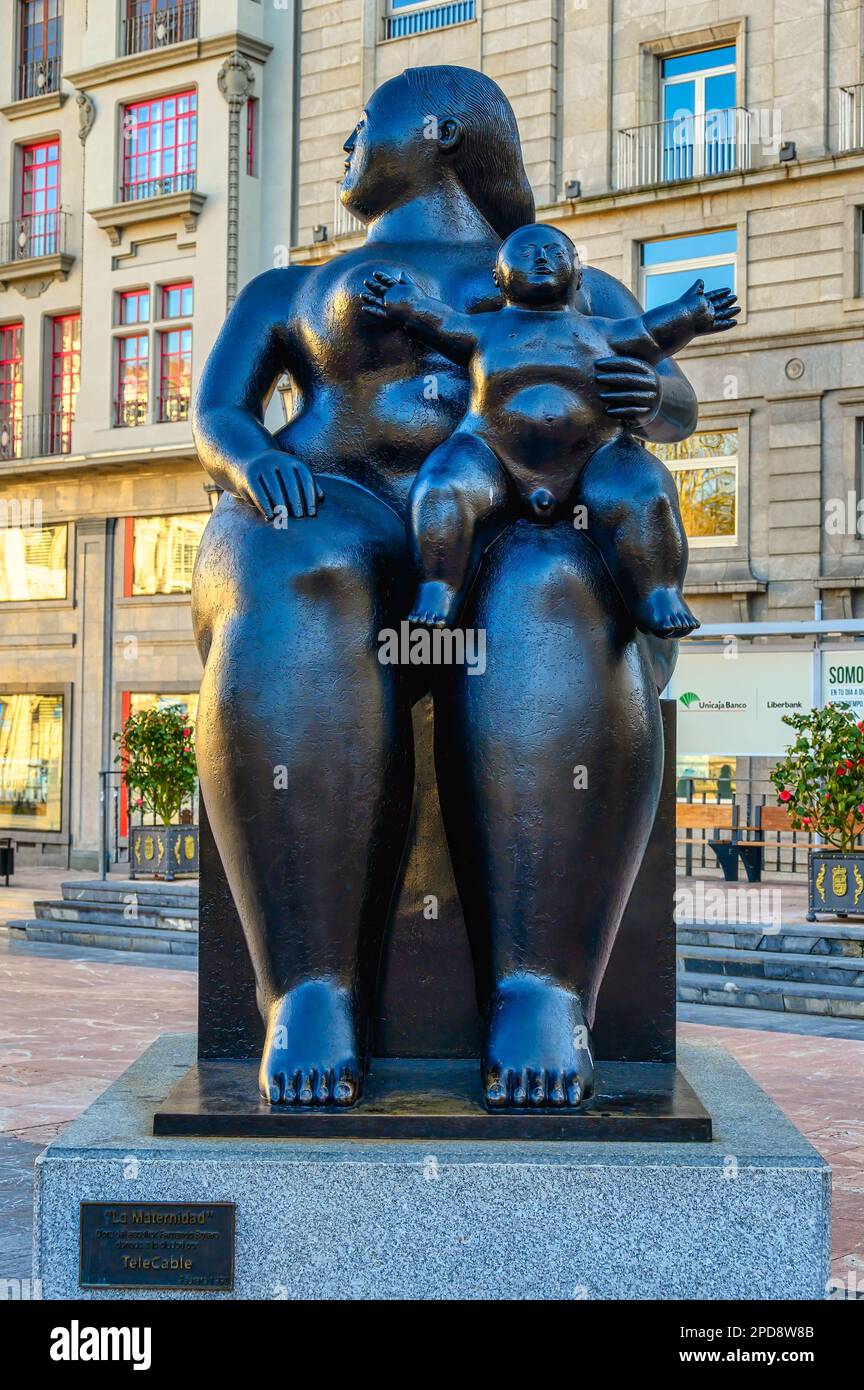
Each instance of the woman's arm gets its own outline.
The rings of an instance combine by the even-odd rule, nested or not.
[[[288,368],[287,329],[297,292],[308,270],[292,267],[265,272],[252,281],[241,293],[230,312],[205,365],[193,407],[193,434],[200,460],[214,481],[227,491],[254,504],[268,520],[273,518],[276,507],[283,506],[295,517],[314,516],[323,495],[308,467],[282,450],[263,423],[264,410],[277,378]]]
[[[597,364],[596,373],[607,412],[647,439],[658,442],[672,442],[686,439],[695,429],[698,415],[698,402],[692,387],[675,362],[668,359],[654,366],[628,355],[603,360]],[[642,309],[635,297],[619,280],[589,265],[585,270],[582,287],[591,313],[608,318],[629,318],[641,316]]]

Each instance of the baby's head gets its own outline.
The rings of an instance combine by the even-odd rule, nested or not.
[[[557,228],[542,224],[531,224],[518,229],[505,240],[499,250],[494,278],[508,302],[519,304],[564,304],[581,282],[582,268],[576,248],[568,236]]]

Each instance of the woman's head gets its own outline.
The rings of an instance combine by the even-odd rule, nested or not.
[[[494,81],[474,69],[442,65],[408,70],[376,91],[344,148],[348,156],[341,198],[346,207],[367,221],[410,197],[421,195],[443,177],[453,177],[502,239],[515,228],[534,220],[534,200],[523,165],[517,123],[508,99]]]

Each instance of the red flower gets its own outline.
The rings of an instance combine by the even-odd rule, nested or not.
[[[802,823],[809,826],[811,823],[811,818],[806,816],[802,818]]]
[[[845,763],[846,769],[850,769],[855,765],[851,759],[846,759]]]
[[[846,769],[843,765],[838,765],[835,770],[837,776],[841,776],[845,775]]]
[[[791,793],[788,789],[784,789],[779,792],[779,800],[784,803],[791,800]]]

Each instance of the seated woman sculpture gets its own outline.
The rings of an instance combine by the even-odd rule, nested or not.
[[[639,629],[661,638],[683,637],[699,625],[683,599],[686,543],[678,506],[649,507],[653,475],[664,467],[647,449],[629,456],[627,469],[618,468],[617,446],[622,430],[606,415],[593,374],[598,361],[621,352],[656,365],[696,337],[730,329],[739,311],[734,293],[726,289],[706,292],[700,279],[682,297],[638,317],[611,319],[586,315],[570,303],[582,280],[582,268],[572,240],[554,226],[530,225],[511,234],[499,250],[494,278],[504,297],[504,308],[478,314],[459,313],[427,294],[404,272],[396,279],[380,270],[366,281],[365,312],[397,324],[468,371],[472,389],[466,414],[452,435],[430,455],[417,474],[409,499],[411,533],[421,584],[409,618],[417,624],[450,626],[477,572],[484,541],[497,517],[513,507],[513,488],[522,511],[545,523],[560,519],[587,465],[586,486],[593,500],[590,531]],[[619,525],[635,483],[640,497],[625,528]],[[672,500],[668,487],[654,492]]]
[[[503,238],[535,218],[513,113],[498,85],[474,69],[432,67],[407,71],[375,92],[346,143],[342,203],[369,229],[365,244],[323,264],[271,269],[250,282],[234,305],[203,372],[194,410],[195,437],[204,467],[224,490],[200,546],[193,585],[193,619],[204,666],[197,724],[197,754],[203,797],[249,947],[266,1034],[260,1069],[260,1091],[271,1104],[346,1105],[358,1100],[366,1072],[382,942],[405,845],[413,793],[412,701],[433,692],[438,787],[453,865],[469,931],[484,1022],[480,1085],[489,1106],[578,1106],[594,1084],[589,1030],[604,969],[654,820],[663,760],[660,714],[649,640],[638,633],[597,549],[569,520],[543,527],[504,515],[465,606],[463,620],[487,633],[487,668],[478,680],[458,666],[418,668],[378,661],[378,635],[407,617],[418,579],[405,528],[408,500],[417,471],[465,417],[470,388],[465,368],[401,332],[383,332],[360,298],[373,271],[409,275],[457,312],[475,316],[503,303],[489,273]],[[695,396],[676,366],[613,353],[593,367],[598,396],[612,422],[660,441],[685,438],[696,426]],[[636,316],[639,304],[614,278],[588,266],[576,302],[583,312],[613,319]],[[663,506],[668,483],[644,476],[641,447],[630,433],[619,442],[618,466],[625,481],[634,465],[628,506]],[[275,437],[263,424],[265,403],[284,372],[295,383],[296,413]],[[588,769],[574,790],[573,765]]]

